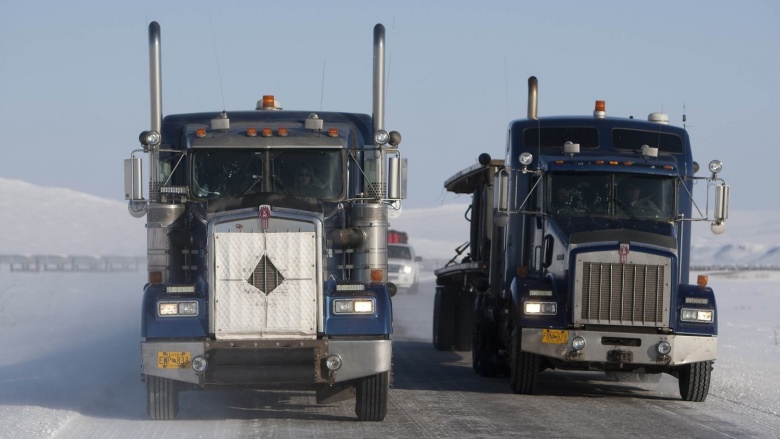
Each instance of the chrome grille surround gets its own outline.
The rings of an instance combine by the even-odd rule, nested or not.
[[[618,249],[612,251],[579,253],[576,260],[574,283],[574,324],[585,324],[632,326],[669,327],[671,286],[671,259],[667,257],[632,251],[626,263],[621,263]]]

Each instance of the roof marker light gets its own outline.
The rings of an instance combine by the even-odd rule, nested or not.
[[[606,116],[606,110],[605,101],[601,100],[598,100],[595,102],[594,117],[599,118],[605,118]]]
[[[338,137],[339,132],[338,128],[330,128],[328,131],[328,135],[331,137]]]
[[[197,137],[201,138],[206,136],[206,129],[204,128],[200,128],[196,129],[195,133]]]
[[[262,136],[265,137],[269,137],[273,135],[273,130],[270,128],[263,128],[262,131]]]
[[[257,135],[257,129],[255,128],[248,128],[246,133],[248,137],[256,137]]]
[[[288,136],[288,132],[287,128],[279,128],[277,131],[277,135],[281,137],[285,137]]]
[[[263,95],[262,100],[258,101],[256,108],[258,110],[281,110],[281,104],[275,99],[274,95]]]

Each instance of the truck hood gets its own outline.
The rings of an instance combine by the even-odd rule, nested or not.
[[[585,242],[636,241],[672,249],[676,248],[676,229],[673,223],[666,222],[596,217],[592,218],[559,216],[557,217],[548,217],[548,229],[560,242],[566,246]]]

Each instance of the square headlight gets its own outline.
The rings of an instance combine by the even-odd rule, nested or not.
[[[557,304],[554,302],[526,302],[524,307],[525,311],[525,314],[534,315],[555,315],[557,312]]]
[[[361,299],[338,299],[334,300],[334,313],[339,314],[370,314],[374,312],[374,299],[359,298]]]
[[[714,314],[713,310],[707,309],[699,309],[683,308],[681,312],[680,320],[688,322],[709,323],[713,323]]]

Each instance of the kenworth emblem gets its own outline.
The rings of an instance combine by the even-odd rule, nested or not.
[[[260,205],[259,208],[258,215],[261,220],[261,229],[266,230],[269,226],[269,220],[271,216],[271,209],[270,205]]]
[[[620,259],[622,264],[626,264],[627,263],[627,259],[629,252],[629,244],[625,243],[627,244],[620,244],[619,255],[620,253]]]

